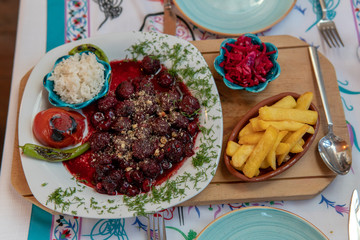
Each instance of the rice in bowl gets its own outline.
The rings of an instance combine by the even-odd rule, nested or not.
[[[58,64],[57,64],[48,80],[54,81],[54,90],[60,97],[62,101],[71,104],[78,104],[89,100],[95,97],[101,90],[105,82],[104,73],[105,68],[102,64],[98,62],[95,54],[90,52],[82,54],[77,53],[69,57]]]

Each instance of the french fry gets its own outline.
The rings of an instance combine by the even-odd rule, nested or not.
[[[290,145],[290,149],[292,149],[297,142],[301,139],[308,129],[309,126],[308,125],[304,125],[303,127],[296,131],[292,133],[292,135],[285,141]],[[277,164],[279,165],[283,162],[285,158],[288,154],[290,152],[287,152],[282,154],[277,157]]]
[[[276,170],[276,150],[278,146],[283,138],[288,132],[286,131],[280,131],[277,137],[273,146],[266,157],[266,161],[263,162],[267,162],[270,167],[274,170]]]
[[[298,142],[299,145],[302,146],[305,144],[305,141],[302,137]]]
[[[299,153],[303,151],[303,147],[297,143],[296,143],[292,149],[291,147],[290,153]]]
[[[226,150],[226,154],[231,157],[230,164],[236,169],[243,172],[244,175],[250,178],[257,176],[261,173],[260,169],[266,169],[271,167],[274,170],[284,162],[289,160],[293,156],[289,153],[295,154],[304,150],[303,146],[305,142],[303,138],[305,133],[314,134],[315,130],[313,126],[318,120],[318,112],[309,109],[313,98],[313,93],[307,91],[296,100],[290,95],[281,99],[271,106],[264,106],[259,109],[259,115],[253,118],[239,131],[238,138],[238,144],[234,141],[229,141]]]
[[[266,129],[261,129],[259,125],[259,121],[260,121],[262,120],[257,117],[250,119],[249,121],[252,127],[252,130],[256,132],[257,131],[263,131]]]
[[[282,140],[282,142],[284,142],[285,143],[289,137],[293,134],[293,131],[289,131]]]
[[[264,134],[264,132],[254,132],[254,133],[240,137],[238,143],[241,144],[245,144],[254,145],[258,143]]]
[[[273,120],[277,121],[282,120],[290,120],[308,124],[313,125],[315,124],[318,118],[318,113],[315,111],[309,110],[293,109],[277,108],[265,106],[259,109],[259,117],[264,120]]]
[[[239,144],[233,141],[228,141],[226,150],[226,154],[231,157],[233,156],[240,146]]]
[[[280,155],[286,153],[286,152],[297,153],[301,152],[303,149],[302,145],[298,144],[300,143],[295,144],[293,148],[290,149],[290,145],[287,143],[283,143],[283,142],[279,144],[275,152],[277,154],[275,155]]]
[[[241,145],[239,148],[232,157],[230,164],[235,168],[239,170],[242,170],[243,165],[246,161],[252,152],[255,146],[256,145]]]
[[[294,146],[290,151],[292,153],[298,153],[303,151],[303,147],[301,146],[303,146],[305,142],[302,137]]]
[[[270,167],[270,165],[268,161],[262,161],[261,166],[260,164],[260,169],[265,169],[269,167]]]
[[[310,106],[313,99],[313,93],[311,92],[307,92],[303,94],[297,99],[296,106],[295,108],[298,109],[306,110],[309,109]]]
[[[241,136],[248,135],[254,133],[254,131],[250,122],[246,125],[239,131],[238,138],[241,138]]]
[[[271,107],[282,108],[293,108],[297,105],[296,101],[293,96],[288,95],[281,99],[271,106]]]
[[[248,159],[245,164],[244,169],[243,167],[243,172],[247,177],[251,178],[255,176],[260,167],[262,162],[265,158],[273,146],[279,132],[276,128],[270,126],[265,132],[263,136],[256,146],[254,148]]]
[[[280,142],[276,149],[275,153],[277,154],[275,155],[280,155],[290,151],[290,146],[289,144],[284,142]]]
[[[266,121],[259,119],[255,120],[257,121],[256,125],[257,127],[256,131],[263,131],[269,127],[271,125],[278,129],[279,130],[291,131],[295,131],[301,128],[304,124],[305,123],[302,123],[294,121],[285,121],[287,120],[281,121]],[[311,126],[308,131],[308,133],[313,134],[315,132],[313,127]]]

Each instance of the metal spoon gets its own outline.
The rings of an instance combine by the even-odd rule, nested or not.
[[[310,46],[309,49],[311,59],[314,71],[322,101],[328,125],[328,134],[321,139],[318,144],[318,150],[323,160],[328,167],[333,171],[338,174],[344,175],[348,173],[350,169],[352,161],[351,153],[350,148],[346,141],[337,136],[333,132],[333,123],[331,117],[327,99],[326,92],[324,87],[324,83],[321,72],[317,50],[315,47]]]

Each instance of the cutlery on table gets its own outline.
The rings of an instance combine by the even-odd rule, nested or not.
[[[166,240],[166,230],[164,217],[160,214],[158,213],[148,214],[147,236],[147,240]],[[161,224],[160,222],[161,220]]]
[[[176,22],[177,18],[175,13],[174,13],[172,9],[172,5],[171,0],[165,0],[164,3],[164,28],[163,33],[176,36]]]
[[[314,47],[310,46],[309,51],[312,64],[322,101],[326,118],[328,125],[328,131],[327,135],[320,139],[318,146],[318,150],[325,164],[335,173],[343,175],[348,173],[350,169],[352,162],[350,147],[347,142],[333,133],[333,124],[326,94],[325,85],[322,75],[320,65],[317,49]]]
[[[183,214],[184,209],[183,211],[183,206],[179,206],[178,209],[179,218],[179,222],[180,226],[184,225],[184,212]]]
[[[338,32],[334,22],[333,21],[328,19],[327,16],[327,8],[324,0],[319,0],[322,11],[322,17],[318,23],[317,26],[321,34],[326,42],[331,49],[332,46],[336,47],[336,46],[340,47],[339,42],[343,47],[344,45]]]
[[[356,240],[360,239],[360,215],[359,198],[357,190],[355,189],[352,194],[350,206],[349,217],[348,230],[349,236],[349,240]]]

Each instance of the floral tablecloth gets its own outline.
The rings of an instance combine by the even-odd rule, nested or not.
[[[250,206],[268,206],[288,210],[308,220],[316,226],[330,239],[347,239],[347,227],[351,192],[356,188],[360,189],[360,164],[357,160],[360,154],[360,149],[357,137],[360,133],[359,125],[360,111],[358,103],[360,99],[360,58],[357,54],[357,49],[360,42],[360,0],[325,0],[329,8],[328,17],[335,21],[345,46],[341,48],[329,48],[320,36],[316,26],[321,17],[321,10],[317,0],[298,0],[292,10],[281,22],[269,29],[258,34],[259,36],[278,35],[292,35],[314,46],[330,60],[336,69],[338,83],[353,148],[353,165],[349,174],[337,177],[324,191],[312,199],[297,201],[275,201],[199,206],[183,207],[184,224],[180,224],[179,214],[180,208],[173,207],[162,211],[166,224],[168,239],[194,239],[205,226],[218,217],[232,210]],[[134,0],[130,1],[114,0],[42,0],[41,6],[46,24],[41,24],[46,52],[59,45],[79,39],[114,32],[141,31],[163,32],[163,0]],[[4,171],[10,171],[11,153],[5,150],[0,185],[0,210],[8,220],[2,220],[0,226],[0,239],[20,239],[13,236],[26,236],[31,240],[44,239],[146,239],[146,220],[143,216],[124,219],[91,219],[62,215],[52,215],[34,206],[17,199],[10,186],[10,176]],[[199,40],[219,38],[223,37],[205,31],[195,26],[177,12],[179,16],[177,23],[177,37],[187,40]],[[28,8],[32,7],[31,1],[22,0],[20,8],[18,37],[22,37],[21,24],[33,26],[23,22],[31,20]],[[14,132],[14,125],[8,125],[5,147],[12,144],[10,135]],[[14,102],[11,98],[8,122],[14,120]],[[25,225],[14,227],[20,217],[29,218]],[[16,54],[14,69],[19,69],[21,54]],[[16,84],[20,81],[14,74],[12,94],[16,93]],[[39,59],[30,57],[32,63],[36,64]],[[20,203],[20,210],[13,205]],[[19,42],[16,49],[22,48]],[[16,213],[12,210],[7,209],[17,209]]]

